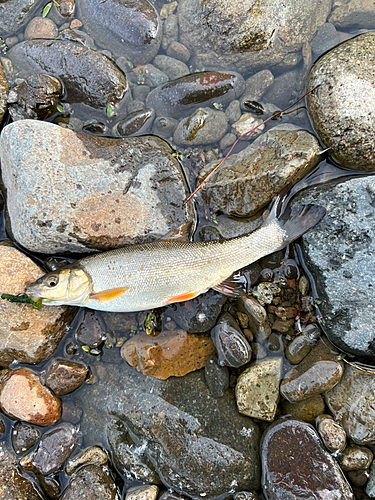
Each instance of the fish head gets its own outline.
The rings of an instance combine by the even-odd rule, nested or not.
[[[78,264],[73,264],[46,274],[34,282],[28,285],[26,289],[27,294],[33,301],[42,298],[42,303],[46,305],[83,305],[88,298],[92,288],[91,280],[82,268]]]

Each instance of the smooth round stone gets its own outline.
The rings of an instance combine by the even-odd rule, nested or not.
[[[313,345],[317,342],[321,335],[321,330],[317,324],[311,324],[304,327],[301,334],[296,337],[286,346],[285,353],[286,357],[291,364],[296,365],[300,363],[312,349]]]
[[[33,424],[44,426],[52,425],[58,421],[61,417],[61,400],[53,395],[45,386],[41,385],[39,378],[34,372],[26,368],[18,368],[9,372],[2,380],[0,386],[0,408],[8,416]]]
[[[151,130],[155,117],[155,111],[149,108],[143,110],[134,112],[129,114],[125,119],[120,121],[114,126],[113,131],[118,135],[124,137],[137,135],[148,134]]]
[[[125,500],[156,500],[157,495],[159,490],[158,486],[154,485],[149,485],[147,486],[135,487],[131,488],[127,491],[125,496]]]
[[[238,368],[249,362],[251,358],[251,348],[249,344],[234,318],[228,313],[223,313],[217,324],[211,331],[211,337],[218,354],[218,361],[219,365],[224,366],[226,365],[231,367]]]
[[[211,356],[207,361],[205,368],[205,379],[211,395],[216,398],[218,398],[224,395],[224,391],[228,388],[229,384],[229,374],[227,366],[221,366],[218,364],[218,360],[216,356]]]
[[[242,112],[241,114],[240,104],[238,100],[234,100],[229,103],[229,104],[225,111],[225,113],[229,122],[229,123],[233,124],[233,123],[238,121],[241,117]]]
[[[120,496],[118,495],[116,485],[108,469],[93,464],[89,464],[82,467],[74,473],[71,480],[59,500],[71,500],[84,499],[86,498],[92,500],[120,500]]]
[[[160,116],[155,119],[153,126],[153,133],[162,137],[166,139],[173,136],[178,124],[177,120],[173,118],[165,116]]]
[[[372,451],[368,448],[361,446],[357,446],[353,445],[345,448],[340,457],[340,466],[344,471],[355,470],[368,469],[373,461],[373,455]]]
[[[315,424],[318,432],[322,439],[326,447],[330,452],[335,453],[341,453],[346,445],[346,434],[344,429],[328,415],[320,415],[316,420]]]
[[[158,55],[153,59],[153,64],[160,70],[168,76],[170,80],[174,80],[182,77],[189,74],[189,69],[187,65],[183,62],[166,55]]]
[[[320,88],[306,96],[307,107],[311,120],[316,132],[325,146],[331,148],[329,152],[343,167],[355,170],[375,171],[375,152],[372,146],[375,139],[375,126],[372,118],[375,111],[375,32],[368,32],[347,41],[339,45],[320,58],[310,71],[306,85],[307,91],[312,89],[320,83]]]
[[[54,359],[48,368],[46,376],[46,384],[58,397],[69,393],[81,386],[87,376],[88,370],[84,364],[62,359]]]
[[[161,26],[159,16],[155,8],[146,0],[119,0],[108,0],[104,2],[100,0],[83,0],[77,3],[78,11],[77,16],[82,22],[87,32],[93,37],[97,44],[109,49],[117,56],[125,56],[135,64],[145,64],[152,60],[158,51],[161,43]]]
[[[200,108],[188,117],[181,120],[175,131],[173,138],[174,142],[179,145],[189,146],[211,144],[221,140],[227,131],[228,124],[225,113],[221,111],[215,111],[209,108]]]
[[[339,28],[353,28],[354,25],[357,28],[364,28],[373,29],[375,21],[375,7],[372,0],[353,0],[342,2],[342,0],[333,0],[332,10],[329,21]]]
[[[57,37],[58,33],[58,29],[55,23],[51,19],[39,17],[34,17],[28,24],[25,30],[24,36],[26,40],[31,39],[53,39]]]
[[[323,397],[321,395],[317,395],[305,400],[292,403],[286,400],[282,400],[281,407],[283,414],[287,416],[291,416],[296,419],[301,420],[308,423],[313,424],[316,418],[323,413],[325,409],[325,405]]]
[[[36,428],[30,425],[18,421],[14,425],[11,431],[11,440],[13,448],[16,454],[20,456],[26,453],[37,442],[41,435],[40,431]]]
[[[172,57],[186,63],[190,58],[190,51],[182,44],[176,41],[172,41],[168,46],[166,53],[168,57],[169,56]]]

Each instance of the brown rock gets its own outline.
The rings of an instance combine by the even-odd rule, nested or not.
[[[65,328],[72,320],[76,312],[76,308],[60,307],[43,307],[38,311],[28,304],[13,303],[0,299],[0,366],[7,367],[14,361],[25,363],[39,363],[52,355],[66,332]],[[16,295],[25,292],[26,284],[35,280],[44,274],[43,270],[28,257],[12,246],[1,242],[0,247],[0,293],[6,293]]]
[[[28,24],[25,30],[25,39],[51,39],[56,38],[58,33],[58,29],[55,23],[51,19],[39,17],[34,17]]]
[[[46,426],[56,423],[61,418],[61,400],[53,395],[48,389],[41,384],[36,373],[26,368],[19,368],[9,372],[2,380],[0,386],[0,408],[8,416],[37,425]]]
[[[83,364],[61,359],[54,359],[48,369],[47,373],[46,384],[58,397],[69,393],[81,386],[85,379],[87,374],[87,367]]]
[[[1,124],[2,120],[7,108],[6,97],[10,87],[9,86],[4,70],[4,69],[2,64],[0,60],[0,122]]]
[[[156,337],[151,337],[143,333],[138,334],[124,344],[121,350],[121,356],[132,366],[137,366],[137,369],[143,373],[164,380],[171,376],[183,376],[190,372],[204,367],[209,357],[216,353],[215,348],[210,338],[199,335],[190,334],[182,330],[166,331],[161,333]]]

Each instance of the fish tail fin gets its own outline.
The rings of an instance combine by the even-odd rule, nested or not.
[[[275,222],[282,228],[285,233],[285,238],[282,246],[285,246],[304,234],[317,224],[324,216],[326,212],[325,208],[320,206],[311,204],[298,207],[291,209],[290,205],[291,197],[287,194],[289,190],[290,186],[287,186],[273,201],[268,212],[264,225],[265,225]]]

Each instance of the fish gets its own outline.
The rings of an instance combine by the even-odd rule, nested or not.
[[[27,286],[26,293],[34,301],[42,299],[42,305],[53,306],[68,305],[85,307],[96,310],[112,312],[134,312],[152,309],[192,299],[212,288],[232,297],[237,297],[244,293],[243,284],[235,272],[267,255],[285,247],[318,223],[325,216],[325,208],[315,205],[305,205],[294,211],[286,210],[282,207],[282,196],[278,195],[273,202],[261,227],[249,234],[232,239],[201,242],[182,241],[171,236],[153,242],[126,246],[83,258],[73,263],[48,273]]]

